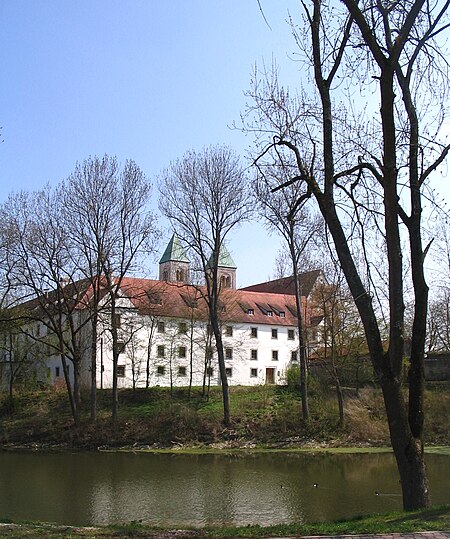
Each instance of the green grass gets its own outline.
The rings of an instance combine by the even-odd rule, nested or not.
[[[310,535],[376,534],[407,533],[426,531],[450,531],[450,505],[446,505],[407,513],[400,512],[369,516],[327,523],[278,525],[269,527],[254,526],[238,527],[209,527],[204,529],[176,530],[166,530],[150,527],[134,522],[127,524],[97,528],[79,528],[38,523],[6,524],[0,527],[0,537],[36,539],[40,538],[57,539],[94,538],[111,539],[120,537],[166,539],[198,538],[211,539],[246,538],[287,537]]]
[[[390,446],[381,393],[378,389],[364,389],[357,395],[348,389],[345,400],[346,420],[344,427],[340,427],[334,389],[314,384],[311,388],[310,403],[311,419],[307,423],[302,419],[300,398],[297,392],[286,388],[273,386],[243,387],[231,387],[230,392],[232,427],[226,430],[222,425],[223,408],[220,388],[211,388],[209,400],[203,399],[199,388],[193,388],[189,399],[187,388],[174,389],[172,395],[168,388],[157,388],[119,391],[119,419],[115,429],[110,425],[111,390],[98,391],[98,420],[94,426],[89,422],[89,396],[83,394],[80,429],[74,427],[66,394],[63,390],[30,391],[16,394],[14,414],[8,415],[5,394],[0,394],[0,447],[27,446],[55,446],[88,449],[105,446],[114,448],[128,446],[170,447],[174,443],[185,446],[219,445],[231,448],[255,444],[262,447],[380,447]],[[425,397],[426,416],[425,423],[425,444],[429,446],[450,446],[450,383],[428,387]]]

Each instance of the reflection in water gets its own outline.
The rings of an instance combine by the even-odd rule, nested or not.
[[[342,517],[401,509],[400,487],[393,456],[389,454],[318,455],[275,453],[271,454],[219,455],[165,455],[118,453],[58,454],[0,453],[0,517],[18,520],[39,520],[70,524],[102,524],[140,520],[154,525],[199,526],[218,524],[251,524],[271,525],[276,523],[329,520]],[[450,457],[430,454],[427,458],[433,503],[448,503],[450,488]]]

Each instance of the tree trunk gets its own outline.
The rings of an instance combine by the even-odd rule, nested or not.
[[[216,342],[216,346],[218,357],[218,362],[221,382],[223,405],[224,418],[223,422],[226,427],[230,427],[231,425],[230,411],[229,398],[229,390],[228,381],[226,373],[225,360],[222,338],[219,324],[216,319],[212,324]]]
[[[91,351],[91,380],[90,403],[90,419],[93,424],[96,421],[97,417],[97,387],[96,389],[97,381],[97,315],[98,314],[94,313],[91,323],[92,324]]]
[[[408,417],[400,383],[384,378],[381,382],[386,409],[392,445],[400,476],[403,496],[403,506],[405,510],[413,510],[425,507],[430,504],[429,487],[424,460],[423,445],[421,440],[413,437],[408,421]]]
[[[305,421],[309,420],[310,416],[307,389],[307,363],[305,342],[304,338],[302,309],[301,298],[298,279],[298,271],[296,259],[297,259],[295,251],[293,222],[290,220],[290,239],[289,244],[291,257],[293,268],[293,273],[295,288],[295,294],[297,315],[298,325],[299,345],[300,382],[300,389],[302,405],[302,416]]]

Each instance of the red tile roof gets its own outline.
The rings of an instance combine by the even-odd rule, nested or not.
[[[208,320],[207,305],[204,298],[206,291],[204,287],[145,279],[131,278],[127,277],[123,279],[121,290],[128,297],[141,314],[188,319],[192,316],[196,319],[203,320]],[[224,309],[220,314],[222,321],[241,323],[291,326],[297,325],[295,299],[292,295],[226,289],[221,292],[220,303]]]
[[[263,292],[275,294],[282,294],[295,295],[295,284],[293,275],[288,277],[282,278],[257,284],[242,288],[241,290],[246,291]],[[322,270],[313,270],[312,271],[304,272],[298,276],[301,296],[308,297]]]

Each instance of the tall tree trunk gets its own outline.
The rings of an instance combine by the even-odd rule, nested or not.
[[[90,400],[90,419],[93,424],[97,418],[97,351],[97,331],[98,317],[96,311],[93,315],[91,322],[92,333],[91,338],[91,349],[90,353],[91,357],[91,377]]]
[[[302,405],[302,416],[304,420],[308,421],[310,416],[309,409],[307,386],[307,363],[306,350],[303,327],[303,318],[301,298],[298,277],[297,255],[295,251],[294,238],[294,225],[292,219],[289,223],[290,229],[290,235],[289,246],[293,269],[293,273],[295,289],[296,308],[298,324],[299,348],[300,380],[300,389]]]
[[[225,427],[230,427],[231,423],[229,397],[229,387],[226,372],[224,351],[222,337],[218,320],[214,320],[212,325],[215,338],[218,357],[218,361],[220,376],[222,393],[223,407],[224,418],[223,420]]]
[[[428,506],[430,502],[429,495],[429,487],[424,460],[423,447],[421,440],[413,437],[408,421],[408,416],[400,383],[384,376],[381,381],[381,385],[384,397],[392,445],[400,476],[403,498],[403,506],[405,510],[413,510]]]

